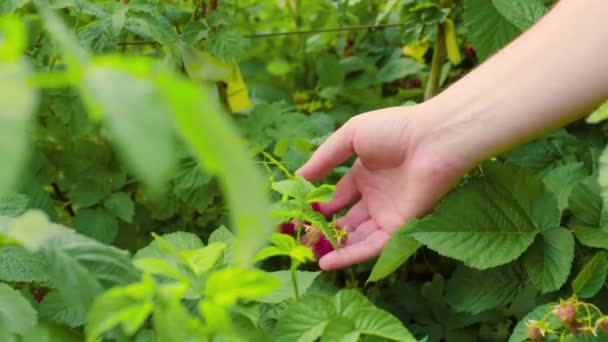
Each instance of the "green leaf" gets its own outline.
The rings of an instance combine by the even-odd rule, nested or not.
[[[608,150],[608,146],[602,153],[599,158],[599,169],[598,182],[600,186],[600,192],[602,197],[604,201],[604,208],[608,208]]]
[[[549,190],[554,193],[558,201],[558,206],[561,211],[568,207],[568,200],[572,191],[578,183],[588,176],[586,171],[582,162],[578,162],[574,163],[569,163],[555,168],[548,172],[543,179],[544,183]]]
[[[339,316],[332,319],[327,325],[323,332],[323,334],[321,337],[321,342],[333,342],[337,341],[344,342],[355,342],[359,341],[360,334],[355,327],[354,323],[351,319],[344,317]]]
[[[108,244],[112,243],[116,237],[118,232],[118,223],[115,218],[103,209],[80,209],[73,218],[73,223],[74,229],[80,233],[103,243]]]
[[[524,316],[516,325],[509,339],[509,342],[519,342],[528,341],[528,333],[527,322],[531,320],[537,321],[543,318],[548,312],[552,311],[556,304],[557,303],[549,303],[537,307],[533,310]],[[553,315],[549,315],[545,321],[550,329],[556,329],[562,326],[562,323]]]
[[[391,82],[394,80],[403,78],[410,75],[416,74],[421,68],[421,64],[412,59],[408,58],[397,58],[391,60],[381,68],[377,71],[376,78],[378,82],[385,83]]]
[[[279,320],[273,333],[273,341],[280,342],[312,342],[319,338],[330,321],[337,316],[337,311],[331,300],[323,296],[316,294],[311,294],[300,297],[301,299],[289,306],[283,317]]]
[[[315,68],[318,79],[318,86],[338,86],[344,84],[345,72],[343,68],[340,64],[336,56],[328,53],[324,53],[316,58]]]
[[[170,119],[171,114],[167,105],[153,83],[144,76],[152,75],[153,65],[148,59],[126,59],[122,56],[115,55],[98,58],[90,69],[85,72],[82,89],[85,96],[87,107],[94,114],[105,114],[105,118],[112,140],[119,154],[123,159],[145,183],[155,189],[160,188],[170,175],[174,162],[174,135],[173,126]]]
[[[57,291],[51,291],[44,296],[38,307],[38,311],[40,320],[50,320],[73,328],[81,326],[85,323],[86,313],[82,312],[66,303],[62,298]]]
[[[291,272],[287,270],[283,271],[270,272],[269,274],[278,279],[281,283],[280,287],[276,290],[270,293],[256,299],[257,302],[276,304],[280,303],[288,299],[293,298],[294,294],[293,282],[292,281]],[[307,289],[311,286],[313,282],[321,272],[296,271],[296,277],[298,285],[298,289],[301,295],[305,293]]]
[[[114,193],[104,201],[104,207],[110,212],[119,218],[126,222],[131,223],[133,218],[134,212],[134,204],[131,198],[127,193],[123,192]]]
[[[573,292],[580,298],[591,298],[597,294],[605,283],[608,272],[608,261],[606,257],[606,252],[598,252],[588,261],[571,283]]]
[[[324,203],[331,201],[333,194],[335,190],[335,186],[328,184],[324,184],[311,190],[306,196],[306,202],[311,203],[315,202]]]
[[[28,154],[28,135],[32,115],[37,105],[38,94],[28,83],[30,72],[28,65],[22,59],[10,62],[4,62],[0,61],[0,102],[3,106],[0,110],[0,155],[2,155],[2,163],[0,163],[0,193],[10,190],[15,186],[25,166]],[[6,22],[2,21],[0,25],[0,29],[6,29]]]
[[[371,309],[375,308],[368,298],[366,297],[360,292],[356,290],[348,289],[350,290],[342,290],[337,293],[334,299],[334,304],[336,308],[338,314],[345,317],[350,317],[359,310],[366,309]]]
[[[50,236],[49,229],[50,223],[47,216],[42,211],[36,210],[30,210],[12,220],[8,226],[7,236],[15,240],[28,250],[31,251],[37,251]]]
[[[465,0],[464,5],[465,8],[464,19],[469,38],[475,47],[478,55],[481,60],[485,60],[496,51],[504,46],[516,37],[520,33],[520,29],[505,18],[498,10],[495,5],[494,1],[482,0]]]
[[[157,84],[170,104],[175,116],[176,123],[183,137],[193,150],[197,158],[206,170],[218,176],[228,205],[231,209],[231,218],[237,232],[233,250],[235,263],[241,265],[249,265],[257,252],[265,243],[267,238],[275,229],[269,214],[269,203],[263,190],[264,186],[259,171],[247,155],[235,130],[220,111],[217,103],[209,102],[205,92],[199,86],[183,79],[163,74],[158,77]]]
[[[605,101],[587,117],[586,122],[589,123],[593,124],[598,123],[608,118],[608,100]]]
[[[575,245],[574,237],[566,228],[555,228],[542,233],[542,237],[537,238],[536,240],[524,255],[523,262],[529,277],[532,282],[541,293],[545,293],[557,290],[564,284],[568,278],[574,257]]]
[[[87,312],[89,306],[93,301],[105,288],[122,285],[135,281],[140,277],[137,271],[132,265],[129,254],[114,247],[102,244],[89,238],[76,234],[73,230],[56,225],[47,227],[49,237],[46,241],[41,251],[49,263],[49,273],[51,283],[66,304],[83,314]]]
[[[470,180],[463,186],[458,188],[441,201],[432,214],[411,224],[408,235],[443,255],[463,261],[466,265],[480,269],[484,269],[508,263],[522,254],[532,243],[537,233],[547,229],[560,226],[560,215],[555,198],[547,191],[541,181],[534,175],[525,169],[508,164],[490,163],[484,166],[484,177]]]
[[[0,280],[7,282],[32,282],[43,283],[49,280],[48,270],[47,272],[48,262],[44,257],[38,253],[31,253],[21,247],[0,247]]]
[[[254,300],[257,298],[265,295],[280,287],[280,281],[270,274],[256,269],[247,270],[240,267],[230,267],[213,272],[209,275],[206,282],[204,292],[212,301],[225,307],[232,305],[239,299]]]
[[[476,314],[511,302],[524,285],[524,279],[521,270],[516,265],[507,265],[502,267],[481,271],[461,266],[454,272],[447,284],[447,301],[456,311]]]
[[[310,192],[314,190],[314,186],[312,184],[301,177],[299,177],[294,179],[290,179],[274,182],[271,183],[271,188],[275,191],[282,195],[288,196],[298,200],[306,201]]]
[[[212,54],[221,59],[226,61],[233,62],[240,60],[250,46],[249,41],[240,34],[238,30],[230,28],[222,28],[215,31],[210,31],[208,38],[209,50]]]
[[[393,233],[387,244],[384,248],[367,281],[368,283],[377,281],[391,274],[421,247],[420,243],[407,235],[408,226],[406,225]]]
[[[169,244],[171,249],[177,251],[196,250],[204,247],[203,243],[198,236],[192,233],[184,232],[176,232],[174,233],[165,234],[161,236],[162,240]],[[147,246],[141,249],[135,254],[134,259],[145,258],[153,258],[162,259],[166,257],[167,253],[162,251],[159,240],[154,240]]]
[[[222,254],[226,247],[226,244],[219,242],[213,242],[203,248],[185,251],[181,251],[180,254],[188,267],[197,275],[204,273],[212,269]]]
[[[232,247],[234,240],[234,236],[225,226],[221,226],[213,231],[210,236],[208,242],[210,244],[216,242],[220,242],[225,243],[227,247],[224,251],[223,258],[223,263],[228,264],[232,264],[233,260],[232,251]]]
[[[543,0],[492,0],[493,4],[501,15],[507,19],[511,23],[518,27],[519,29],[524,30],[533,25],[544,13],[546,9],[542,1]]]
[[[601,248],[608,249],[608,228],[590,228],[578,227],[574,229],[574,233],[578,241],[582,244],[589,247],[596,248]]]
[[[24,195],[16,193],[8,193],[4,194],[0,194],[0,216],[7,216],[12,217],[17,216],[23,213],[27,208],[29,202],[29,198]]]
[[[0,321],[5,321],[9,332],[17,334],[23,334],[37,323],[37,316],[36,312],[28,301],[16,290],[5,284],[0,283],[0,304]]]
[[[591,227],[598,227],[600,224],[603,208],[602,198],[600,194],[600,187],[596,176],[590,176],[579,183],[573,188],[570,196],[568,205],[574,216],[587,225]]]
[[[387,312],[379,309],[373,308],[375,309],[368,309],[358,310],[348,317],[354,322],[355,329],[362,334],[376,336],[396,341],[411,342],[417,341],[407,329],[403,325],[401,321]]]
[[[129,336],[134,334],[144,322],[152,311],[154,306],[153,300],[155,287],[153,280],[148,276],[144,276],[142,281],[122,288],[115,288],[108,291],[97,298],[93,304],[88,314],[85,330],[87,337],[87,341],[97,341],[102,334],[116,326],[121,325],[124,332]]]

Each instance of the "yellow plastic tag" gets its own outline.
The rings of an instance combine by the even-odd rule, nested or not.
[[[416,42],[415,42],[405,46],[402,51],[404,55],[408,56],[420,62],[424,62],[423,58],[427,51],[429,47],[429,42],[425,40],[421,40]]]
[[[230,108],[233,112],[239,112],[248,109],[252,106],[248,93],[248,90],[240,72],[238,65],[234,65],[233,70],[231,77],[227,80],[227,84],[226,95],[228,104]]]
[[[446,45],[447,55],[450,62],[455,65],[461,63],[462,59],[456,37],[456,35],[453,21],[447,18],[443,24]]]

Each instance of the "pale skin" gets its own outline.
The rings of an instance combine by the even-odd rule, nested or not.
[[[386,108],[355,116],[334,133],[296,173],[310,180],[319,180],[356,153],[357,159],[350,171],[338,182],[333,200],[320,206],[326,216],[348,207],[346,214],[338,219],[338,225],[349,229],[348,243],[338,251],[331,252],[320,259],[319,264],[323,270],[332,270],[368,260],[380,254],[392,233],[410,220],[425,215],[461,178],[466,172],[485,159],[497,155],[547,132],[563,126],[584,116],[608,96],[608,0],[562,0],[534,26],[512,43],[433,99],[415,106]]]

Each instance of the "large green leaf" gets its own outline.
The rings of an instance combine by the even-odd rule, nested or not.
[[[417,62],[413,59],[407,58],[397,58],[390,61],[379,70],[376,75],[378,82],[390,82],[394,80],[403,78],[410,75],[417,73],[421,68],[421,64]]]
[[[7,193],[5,194],[0,194],[0,216],[6,216],[13,217],[23,213],[27,209],[29,202],[29,198],[23,194],[13,193]]]
[[[492,0],[493,5],[495,6],[499,13],[509,21],[520,29],[525,30],[534,24],[544,13],[546,9],[542,0]]]
[[[588,261],[571,283],[573,292],[580,298],[590,298],[596,295],[605,283],[608,272],[608,261],[606,257],[606,252],[598,252]]]
[[[600,192],[604,202],[604,208],[608,207],[608,150],[607,146],[602,153],[599,159],[600,165],[599,169],[598,182],[599,183],[601,192]]]
[[[495,6],[494,1],[484,0],[465,0],[465,13],[464,18],[468,33],[469,39],[471,40],[477,51],[478,56],[483,60],[487,58],[497,50],[503,47],[513,39],[520,33],[520,29],[504,17]]]
[[[173,76],[162,74],[157,78],[157,84],[168,101],[174,113],[177,125],[182,135],[192,148],[205,169],[218,176],[231,209],[232,219],[237,231],[233,250],[235,263],[249,266],[255,254],[264,244],[274,228],[269,215],[269,203],[263,191],[264,187],[258,170],[246,154],[235,130],[220,110],[217,104],[208,99],[204,90],[193,83]]]
[[[232,305],[239,299],[254,300],[270,293],[280,287],[280,281],[269,273],[254,269],[248,270],[235,266],[216,271],[211,273],[206,281],[204,293],[216,303],[226,307]]]
[[[272,303],[277,304],[294,297],[294,290],[291,273],[289,270],[282,271],[270,272],[272,276],[278,279],[281,283],[280,287],[276,290],[270,293],[256,299],[256,301],[266,303]],[[298,285],[298,289],[301,295],[305,293],[319,274],[321,272],[296,271],[296,280]]]
[[[71,306],[63,300],[57,291],[51,291],[44,296],[38,307],[39,318],[42,320],[47,320],[71,327],[78,327],[84,324],[86,319],[86,313],[80,311],[76,308]]]
[[[572,262],[574,258],[575,245],[574,238],[570,232],[564,228],[555,228],[543,232],[542,236],[538,237],[524,256],[523,261],[528,275],[532,282],[541,293],[545,293],[557,290],[565,283],[570,273]]]
[[[0,165],[0,194],[14,187],[27,161],[28,151],[28,135],[31,117],[37,105],[37,93],[28,83],[30,71],[28,66],[22,59],[12,60],[3,60],[2,55],[5,49],[9,48],[4,41],[0,51],[0,101],[2,105],[0,109],[0,154],[2,158]],[[7,25],[24,25],[19,21],[9,21],[5,18],[0,20],[0,37],[4,38],[2,34],[24,34],[24,32],[13,32],[17,27],[7,27]]]
[[[354,327],[360,334],[376,336],[396,341],[411,342],[417,341],[403,325],[401,321],[387,312],[379,309],[373,308],[375,309],[366,309],[358,310],[348,317],[354,322]]]
[[[126,222],[131,223],[133,218],[135,207],[132,199],[127,193],[123,192],[115,192],[104,201],[104,207],[109,211],[119,218]]]
[[[509,339],[509,342],[519,342],[528,341],[528,332],[527,323],[531,320],[537,321],[541,319],[547,315],[553,308],[557,304],[553,303],[549,303],[537,307],[533,310],[524,316],[516,325]],[[556,329],[561,326],[561,322],[557,320],[554,315],[549,315],[546,320],[547,326],[552,329]]]
[[[8,282],[34,282],[43,283],[49,280],[48,269],[48,261],[39,253],[33,253],[28,251],[21,247],[0,247],[0,280]]]
[[[589,176],[584,180],[577,184],[572,190],[570,195],[568,204],[569,208],[576,217],[586,225],[590,227],[598,227],[600,224],[603,208],[603,204],[598,181],[596,176]]]
[[[558,201],[558,206],[560,210],[562,210],[568,207],[568,199],[573,189],[578,183],[588,176],[586,171],[582,162],[577,162],[575,163],[569,163],[555,168],[548,172],[543,179],[543,181],[549,190],[554,193]]]
[[[128,335],[134,334],[144,322],[152,311],[154,306],[153,299],[155,291],[155,285],[152,279],[145,274],[142,281],[122,288],[115,288],[108,291],[97,298],[91,308],[88,314],[86,327],[87,341],[96,341],[106,331],[110,330],[115,326],[120,325],[125,333]]]
[[[319,338],[330,321],[338,315],[335,307],[329,298],[316,294],[304,295],[299,301],[298,301],[289,306],[286,313],[279,321],[273,333],[273,341],[282,342],[313,342]]]
[[[377,281],[389,275],[393,272],[420,248],[421,244],[417,241],[407,235],[408,226],[404,226],[395,232],[393,234],[384,248],[369,277],[367,282]]]
[[[506,304],[513,300],[524,285],[524,278],[523,273],[517,265],[508,265],[488,270],[480,271],[462,266],[458,268],[447,283],[447,302],[456,310],[476,314],[495,307]]]
[[[597,248],[601,248],[608,249],[608,227],[604,228],[593,228],[577,227],[574,231],[575,236],[580,243],[589,247]]]
[[[174,163],[174,132],[169,108],[151,80],[146,79],[153,72],[153,66],[149,59],[127,59],[117,56],[107,56],[95,60],[91,67],[85,71],[82,89],[84,93],[89,110],[95,115],[104,115],[110,135],[117,151],[127,165],[149,185],[157,189],[167,180]]]
[[[88,308],[96,297],[106,288],[122,285],[136,281],[140,276],[131,263],[129,254],[114,247],[102,244],[96,241],[77,234],[72,230],[56,225],[48,226],[49,236],[41,251],[49,263],[49,274],[51,283],[66,304],[83,314],[87,312]]]
[[[484,166],[484,177],[470,180],[463,186],[458,188],[441,201],[433,213],[422,219],[412,223],[409,229],[409,235],[441,254],[462,261],[469,266],[481,269],[489,268],[510,262],[522,254],[532,243],[537,233],[547,229],[560,226],[560,215],[555,198],[545,188],[542,182],[534,175],[525,169],[508,164],[490,163]]]
[[[110,244],[113,242],[118,232],[118,223],[114,216],[113,216],[103,209],[82,209],[77,212],[73,219],[73,223],[74,229],[80,233],[103,243]]]
[[[23,334],[37,323],[37,316],[36,312],[31,305],[18,291],[3,283],[0,283],[0,321],[4,321],[8,324],[6,326],[10,333]]]

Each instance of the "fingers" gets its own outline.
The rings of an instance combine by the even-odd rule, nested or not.
[[[346,228],[348,232],[354,231],[357,227],[370,218],[366,203],[362,201],[360,201],[352,207],[345,216],[338,218],[336,221],[337,226],[342,228]]]
[[[355,128],[352,120],[350,120],[328,138],[316,151],[312,156],[296,173],[311,181],[318,180],[326,175],[337,166],[348,159],[354,152],[353,143],[353,139]]]
[[[327,271],[345,267],[346,266],[366,261],[380,254],[381,250],[386,244],[390,236],[389,234],[381,230],[377,230],[372,233],[363,241],[345,247],[337,251],[333,251],[322,257],[319,261],[319,265],[322,270]]]
[[[360,194],[355,183],[357,164],[357,162],[349,171],[336,185],[336,188],[331,201],[327,203],[320,203],[321,212],[326,216],[328,216],[351,204],[359,198]]]
[[[375,232],[378,228],[376,224],[373,220],[368,220],[357,226],[353,231],[348,233],[346,244],[347,246],[356,244],[366,239],[371,233]]]

